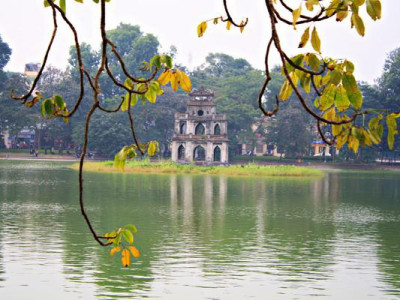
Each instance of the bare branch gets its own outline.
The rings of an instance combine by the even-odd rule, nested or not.
[[[45,67],[47,63],[48,57],[54,41],[58,29],[56,12],[55,7],[51,1],[48,2],[52,4],[51,5],[53,16],[53,30],[52,35],[43,59],[41,67],[36,77],[35,78],[31,87],[27,94],[24,95],[19,97],[14,95],[14,90],[11,91],[11,98],[12,98],[19,101],[24,104],[25,104],[28,99],[32,94],[35,90],[36,86],[39,81]]]
[[[228,0],[223,0],[223,3],[224,7],[227,17],[226,19],[220,19],[224,22],[230,21],[229,22],[236,27],[240,27],[238,28],[244,27],[246,26],[248,22],[248,18],[246,18],[244,22],[240,24],[237,24],[232,18],[228,8],[227,1]]]

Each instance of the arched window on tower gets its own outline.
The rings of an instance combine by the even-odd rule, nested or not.
[[[216,146],[214,149],[214,159],[212,159],[216,162],[220,162],[221,160],[221,150],[219,146]]]
[[[214,128],[214,135],[220,135],[221,134],[221,130],[219,124],[216,124]]]
[[[182,145],[181,144],[178,148],[178,160],[184,160],[185,158],[185,147]]]
[[[204,135],[205,133],[205,128],[203,124],[201,123],[200,123],[196,126],[195,131],[195,135]]]
[[[205,161],[205,150],[202,146],[198,146],[194,149],[193,156],[194,160],[197,161]]]
[[[180,134],[186,134],[186,122],[182,121],[184,122],[180,122]]]

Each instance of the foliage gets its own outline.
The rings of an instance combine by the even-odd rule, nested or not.
[[[128,267],[130,265],[131,257],[130,259],[131,253],[134,258],[140,258],[140,251],[135,247],[130,245],[134,243],[134,236],[137,232],[136,225],[128,224],[123,227],[111,232],[104,235],[107,239],[109,244],[114,246],[110,251],[110,257],[113,257],[114,255],[122,250],[121,255],[121,262],[124,267]]]
[[[317,27],[319,23],[335,16],[338,23],[346,19],[350,20],[351,27],[355,29],[359,35],[365,36],[365,28],[363,18],[360,14],[360,9],[365,9],[370,18],[375,21],[381,18],[381,0],[359,0],[355,1],[339,0],[322,1],[314,0],[298,1],[300,6],[293,8],[283,0],[266,0],[266,4],[270,20],[271,36],[266,50],[265,69],[265,81],[258,97],[258,105],[265,116],[274,116],[279,109],[280,103],[289,100],[294,93],[305,111],[317,120],[317,125],[322,138],[328,144],[335,144],[338,149],[346,145],[356,153],[360,146],[370,146],[381,143],[385,126],[388,132],[387,141],[389,149],[394,148],[394,136],[398,134],[396,119],[400,117],[400,111],[395,112],[372,110],[362,110],[363,98],[362,94],[353,75],[355,68],[351,61],[344,59],[323,58],[322,53],[322,44]],[[271,80],[270,69],[268,62],[272,45],[278,51],[282,64],[281,72],[285,79],[279,92],[276,96],[276,108],[267,111],[263,103],[264,94]],[[309,41],[314,52],[301,53],[289,58],[281,44],[277,23],[281,22],[295,29],[305,24],[309,26],[304,29],[298,48],[305,48]],[[203,36],[207,28],[207,22],[217,24],[219,20],[226,23],[228,31],[232,25],[241,29],[247,25],[247,18],[239,24],[235,22],[230,14],[227,1],[223,0],[226,17],[220,17],[201,22],[197,28],[198,36]],[[367,124],[357,125],[357,119],[368,114],[377,115]],[[301,92],[300,88],[306,93],[315,93],[313,104],[314,108],[309,105]],[[330,125],[330,130],[333,138],[329,140],[324,136],[321,126]],[[281,14],[281,10],[292,14],[292,19],[287,19]]]
[[[5,67],[10,59],[10,58],[12,51],[8,44],[2,40],[1,35],[0,38],[0,72],[2,72],[4,67]]]

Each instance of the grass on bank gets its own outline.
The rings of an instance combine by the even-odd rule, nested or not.
[[[214,175],[237,176],[261,176],[265,177],[272,176],[314,177],[323,176],[324,172],[320,170],[303,167],[300,167],[288,165],[272,165],[268,166],[264,165],[249,164],[241,165],[219,166],[200,166],[189,164],[186,165],[174,163],[170,161],[160,161],[154,162],[147,160],[139,160],[135,161],[130,161],[126,163],[125,168],[122,172],[127,173],[166,174],[199,174]],[[84,171],[107,172],[121,172],[121,170],[114,168],[112,160],[105,162],[85,162]],[[78,169],[79,164],[74,164],[71,168]]]

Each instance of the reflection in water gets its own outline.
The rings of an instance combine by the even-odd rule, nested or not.
[[[93,241],[80,215],[76,201],[76,172],[51,164],[34,164],[29,169],[19,164],[14,168],[0,162],[0,299],[95,299],[124,298],[177,299],[220,299],[309,298],[313,296],[340,299],[389,298],[400,295],[400,240],[397,233],[400,223],[399,176],[332,173],[320,179],[281,179],[233,178],[210,176],[169,176],[88,173],[85,182],[87,194],[87,209],[97,228],[102,232],[129,223],[135,223],[139,228],[136,243],[144,255],[128,269],[121,268],[118,257],[111,260],[108,256],[108,250],[98,247]]]

